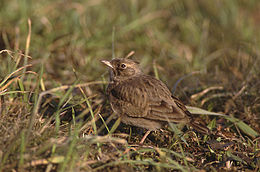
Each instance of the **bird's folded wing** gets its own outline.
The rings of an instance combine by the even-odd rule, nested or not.
[[[135,82],[130,81],[123,84],[121,84],[110,90],[111,95],[110,98],[110,102],[113,102],[113,106],[119,110],[123,113],[129,116],[134,117],[144,117],[144,118],[157,120],[175,122],[187,121],[188,118],[185,112],[185,106],[180,102],[176,98],[176,102],[174,98],[175,97],[171,97],[171,93],[166,86],[160,81],[154,78],[147,76],[148,78],[145,77],[140,79],[135,78]]]
[[[147,117],[151,119],[164,121],[173,122],[186,122],[190,119],[189,118],[186,113],[186,112],[181,109],[178,105],[173,102],[168,103],[162,100],[160,104],[158,105],[150,104],[150,109],[148,112],[148,113]]]
[[[146,82],[146,86],[150,87],[150,91],[148,93],[148,98],[149,109],[147,113],[148,113],[146,117],[150,119],[165,121],[176,122],[185,122],[189,120],[189,118],[186,113],[185,107],[177,98],[173,97],[171,93],[165,84],[159,80],[156,79],[152,77],[146,76],[149,77]]]

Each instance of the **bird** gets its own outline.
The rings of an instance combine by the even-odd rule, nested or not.
[[[151,131],[154,131],[162,128],[166,122],[177,123],[183,123],[189,125],[202,134],[209,134],[209,129],[205,125],[195,121],[192,115],[181,101],[173,95],[166,85],[160,80],[150,75],[147,75],[143,73],[138,62],[134,60],[126,58],[115,58],[111,60],[102,60],[100,61],[109,68],[110,81],[107,88],[106,93],[108,97],[111,108],[118,118],[121,118],[121,122],[122,122],[128,125],[144,128],[148,130],[139,143],[142,144]]]

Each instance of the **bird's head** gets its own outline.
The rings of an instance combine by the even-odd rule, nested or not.
[[[101,60],[102,64],[103,63],[110,68],[110,79],[113,80],[124,80],[129,78],[130,77],[136,76],[142,73],[140,67],[139,68],[139,63],[133,60],[124,58],[116,58],[109,61],[105,60]]]

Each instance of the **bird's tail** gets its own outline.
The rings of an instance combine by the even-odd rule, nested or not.
[[[190,124],[191,128],[192,127],[199,132],[203,134],[205,134],[209,135],[210,134],[210,130],[206,127],[208,126],[206,126],[200,122],[192,120],[191,120],[189,124]]]

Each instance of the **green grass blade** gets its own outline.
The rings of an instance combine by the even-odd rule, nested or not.
[[[252,137],[253,138],[255,138],[259,136],[259,133],[257,132],[248,125],[242,121],[234,117],[228,116],[225,117],[225,118],[236,125],[246,134]]]

